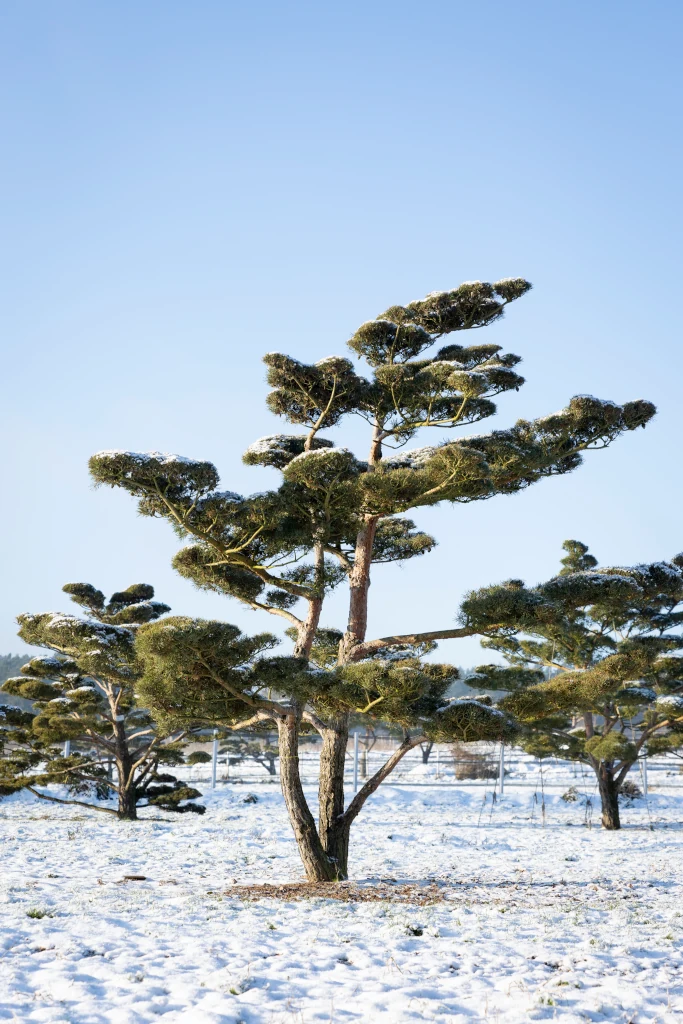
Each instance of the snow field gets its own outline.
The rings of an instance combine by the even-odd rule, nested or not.
[[[328,899],[243,901],[221,895],[229,885],[299,880],[303,874],[277,787],[232,785],[205,794],[205,816],[147,812],[139,823],[123,823],[93,811],[45,804],[24,793],[0,802],[0,830],[3,840],[0,996],[0,1020],[57,1024],[177,1024],[289,1024],[432,1021],[445,1022],[554,1020],[672,1024],[683,1019],[683,921],[682,880],[683,797],[657,794],[624,807],[621,834],[585,828],[583,806],[561,802],[558,790],[546,795],[545,826],[531,791],[510,787],[502,803],[482,805],[483,792],[452,787],[384,787],[367,804],[352,833],[351,875],[357,880],[443,881],[447,898],[431,904],[340,902]],[[124,881],[125,875],[145,875],[146,881]],[[259,797],[256,803],[244,803],[248,791]]]

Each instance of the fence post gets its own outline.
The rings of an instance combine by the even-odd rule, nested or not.
[[[647,758],[643,758],[642,763],[643,794],[647,799],[648,793],[648,783],[647,762]]]
[[[217,730],[214,730],[213,736],[212,755],[212,766],[211,785],[211,789],[216,789],[217,764],[218,744],[217,734]]]
[[[359,739],[358,732],[357,729],[354,733],[354,750],[353,773],[353,790],[355,794],[358,789],[358,777],[359,755]]]
[[[63,754],[64,758],[70,756],[71,752],[71,741],[67,739],[64,743]]]
[[[501,740],[500,749],[499,772],[499,792],[501,798],[504,794],[504,744]]]

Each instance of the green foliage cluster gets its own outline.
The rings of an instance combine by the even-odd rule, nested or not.
[[[498,738],[512,729],[509,717],[474,700],[448,701],[445,695],[459,673],[453,666],[422,662],[419,657],[375,658],[345,665],[331,664],[338,637],[330,630],[320,630],[311,660],[264,656],[278,641],[268,633],[248,638],[231,624],[180,617],[171,617],[140,628],[136,648],[147,669],[137,685],[140,702],[154,709],[157,720],[168,730],[216,725],[228,728],[243,727],[246,712],[250,726],[281,715],[296,701],[309,707],[317,718],[332,718],[345,714],[361,714],[441,737],[450,729],[458,739],[474,738],[474,724],[479,722],[480,738]],[[314,658],[326,667],[315,665]]]

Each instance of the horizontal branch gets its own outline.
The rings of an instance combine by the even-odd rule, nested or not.
[[[276,720],[275,714],[271,712],[260,711],[251,717],[227,727],[231,732],[251,726],[263,721],[272,721]]]
[[[48,801],[63,804],[70,804],[84,807],[116,816],[118,812],[112,809],[102,807],[77,800],[68,800],[46,795],[42,793],[30,786],[25,787],[32,793],[39,798]]]
[[[461,627],[435,631],[389,636],[362,643],[353,648],[350,657],[352,661],[357,661],[386,648],[398,645],[409,644],[416,644],[427,641],[463,638],[488,632],[488,630],[476,629],[469,627]],[[499,627],[493,626],[488,629],[494,629]]]

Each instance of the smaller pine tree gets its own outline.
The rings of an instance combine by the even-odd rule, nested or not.
[[[203,812],[203,807],[191,802],[201,794],[164,770],[183,763],[182,733],[162,734],[148,711],[138,705],[135,689],[141,671],[133,646],[138,625],[152,622],[171,609],[153,600],[153,587],[141,583],[114,594],[107,603],[102,592],[87,583],[67,584],[63,590],[90,614],[88,618],[58,613],[20,615],[20,637],[28,643],[48,649],[52,654],[31,659],[21,670],[21,674],[4,682],[3,691],[33,701],[30,713],[4,708],[4,757],[0,765],[0,784],[5,792],[26,788],[44,800],[84,804],[76,797],[85,795],[102,799],[115,793],[118,799],[117,811],[90,803],[85,804],[134,821],[140,804],[153,805],[166,810]],[[41,791],[38,787],[59,783],[67,787],[68,798],[59,798]],[[63,749],[66,741],[72,746],[70,751]]]
[[[237,765],[250,761],[261,767],[271,776],[277,776],[277,760],[279,756],[279,750],[278,745],[271,742],[267,733],[262,735],[252,731],[251,733],[231,735],[226,736],[219,750],[220,753],[226,755],[229,765]]]
[[[520,743],[527,751],[539,757],[556,756],[585,763],[596,775],[602,806],[602,825],[609,830],[620,828],[618,797],[630,769],[644,756],[683,748],[683,638],[678,631],[683,620],[683,554],[670,561],[624,568],[599,568],[585,544],[569,539],[559,575],[531,589],[518,579],[469,593],[462,605],[462,621],[489,634],[481,645],[502,654],[508,665],[483,664],[466,681],[469,686],[507,692],[498,706],[514,714],[523,727]]]

